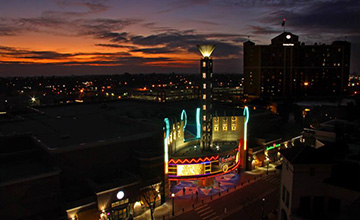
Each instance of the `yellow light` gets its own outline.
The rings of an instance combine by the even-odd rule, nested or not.
[[[204,165],[202,164],[189,164],[185,165],[177,165],[177,176],[184,176],[199,175],[204,174]]]
[[[310,84],[308,82],[304,82],[304,86],[308,86]]]
[[[204,57],[209,57],[211,55],[215,48],[215,45],[197,45],[198,48],[201,53]]]
[[[31,99],[32,102],[35,102],[36,100],[35,96],[34,98],[33,96]]]
[[[305,112],[309,112],[310,110],[311,109],[305,108]]]

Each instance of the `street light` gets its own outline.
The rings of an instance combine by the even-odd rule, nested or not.
[[[174,202],[175,194],[173,193],[171,194],[172,200],[172,216],[174,216]]]
[[[263,198],[262,201],[262,209],[261,220],[264,220],[264,212],[265,202],[265,198]]]
[[[267,174],[268,176],[269,163],[269,158],[266,158],[267,162]]]

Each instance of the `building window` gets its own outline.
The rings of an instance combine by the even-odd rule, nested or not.
[[[206,105],[203,105],[203,109],[205,112],[206,108]]]
[[[224,118],[223,121],[223,126],[222,124],[223,131],[227,131],[227,129],[228,127],[226,118]]]
[[[333,198],[330,197],[328,203],[328,212],[331,213],[336,214],[336,215],[340,213],[340,210],[341,204],[339,199]]]
[[[314,176],[315,174],[315,168],[314,167],[310,167],[310,176]]]
[[[202,62],[202,66],[205,67],[206,67],[206,62],[204,62],[206,61]]]
[[[206,79],[206,73],[202,73],[203,79]]]
[[[206,97],[206,94],[203,94],[203,98],[205,101]]]
[[[313,207],[312,209],[314,214],[322,214],[324,210],[324,197],[314,197],[313,200]]]
[[[203,121],[206,121],[206,115],[203,116]]]
[[[310,200],[311,200],[309,196],[305,196],[307,197],[300,197],[299,212],[300,215],[305,216],[309,215],[310,213]]]
[[[286,190],[286,203],[285,203],[288,208],[289,208],[289,203],[290,197],[289,199],[290,195],[288,190]]]
[[[282,200],[285,204],[285,201],[286,189],[284,185],[282,187]]]
[[[203,89],[206,89],[206,84],[204,82],[203,87]]]

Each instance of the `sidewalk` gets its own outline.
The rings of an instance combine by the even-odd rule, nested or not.
[[[230,188],[225,186],[217,189],[221,189],[215,194],[211,194],[207,196],[203,196],[199,194],[198,198],[196,198],[195,191],[190,186],[185,191],[185,195],[182,191],[178,192],[175,198],[175,208],[174,212],[176,216],[200,206],[213,200],[215,200],[237,190],[245,187],[259,180],[267,175],[267,171],[269,176],[278,172],[275,167],[281,163],[276,161],[274,164],[269,164],[269,167],[261,167],[251,171],[246,171],[241,174],[241,178],[239,182],[235,185]],[[154,215],[154,219],[172,219],[172,200],[171,199],[155,209]],[[134,217],[134,219],[139,220],[144,220],[151,219],[150,214],[150,210],[147,210],[146,212],[139,216]]]

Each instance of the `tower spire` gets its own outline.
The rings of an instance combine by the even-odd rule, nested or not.
[[[213,67],[213,62],[210,56],[215,49],[215,45],[197,45],[199,50],[204,57],[200,60],[200,68],[202,81],[201,90],[201,108],[202,112],[201,116],[202,126],[201,131],[202,131],[200,144],[203,151],[210,151],[212,146],[211,147],[212,137],[212,89]]]

